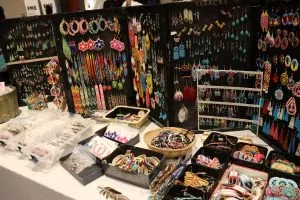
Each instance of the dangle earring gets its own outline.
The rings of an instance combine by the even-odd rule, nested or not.
[[[298,8],[295,14],[294,14],[292,22],[293,26],[297,27],[299,24],[299,19]]]

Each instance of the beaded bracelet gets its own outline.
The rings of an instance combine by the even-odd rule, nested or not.
[[[95,34],[98,33],[99,29],[99,25],[97,21],[93,19],[93,21],[92,19],[89,23],[89,31],[91,34]]]
[[[76,20],[72,20],[69,24],[70,29],[69,30],[69,34],[72,36],[76,35],[79,31],[79,22]],[[74,28],[74,24],[76,24],[76,29]]]
[[[89,24],[86,19],[82,19],[79,23],[79,31],[83,36],[89,29]],[[85,28],[82,26],[85,25]]]
[[[68,35],[68,34],[70,31],[70,25],[63,19],[60,24],[59,28],[62,35],[64,36]],[[67,29],[65,29],[66,26]]]

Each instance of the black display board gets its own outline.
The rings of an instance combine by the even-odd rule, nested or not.
[[[26,105],[25,101],[26,97],[34,93],[39,94],[47,95],[51,101],[50,92],[50,86],[47,80],[47,76],[44,70],[44,66],[49,62],[51,57],[57,55],[56,50],[56,45],[53,30],[53,21],[54,16],[34,16],[36,17],[17,18],[4,20],[0,21],[0,43],[7,65],[7,73],[2,73],[9,76],[3,79],[17,88],[18,102],[20,106]]]
[[[293,88],[300,79],[300,73],[299,69],[295,71],[292,66],[287,64],[288,57],[295,61],[300,59],[299,46],[299,21],[298,25],[291,23],[285,25],[285,18],[283,17],[290,15],[293,22],[297,17],[297,12],[300,7],[299,2],[295,1],[291,1],[287,2],[283,1],[278,1],[274,4],[275,1],[266,1],[264,6],[257,9],[257,14],[255,31],[257,29],[256,40],[256,59],[254,59],[256,68],[264,72],[265,80],[270,80],[265,83],[262,107],[262,127],[261,131],[262,135],[272,142],[275,145],[283,150],[293,154],[296,152],[299,144],[300,136],[300,117],[299,113],[300,103],[299,98],[295,93]],[[263,13],[270,15],[269,20],[273,20],[269,23],[267,30],[263,30],[260,23]],[[290,106],[295,106],[295,113],[288,111]],[[267,69],[268,62],[272,68],[269,73]],[[274,19],[278,19],[279,23],[275,25],[273,22]],[[300,150],[298,147],[298,155],[300,155]],[[292,101],[292,105],[288,103]],[[286,78],[287,83],[284,82]],[[298,45],[296,44],[298,39]]]
[[[112,8],[114,9],[97,10],[56,15],[55,20],[55,28],[58,50],[58,54],[62,68],[62,72],[68,101],[69,111],[88,115],[99,106],[100,84],[103,89],[106,109],[110,109],[115,105],[127,104],[132,105],[133,100],[132,87],[130,79],[131,75],[130,64],[130,52],[128,46],[127,20],[123,8]],[[83,18],[90,22],[101,18],[101,30],[94,34],[88,31],[84,34],[78,33],[73,36],[69,34],[64,37],[60,31],[60,25],[63,19],[68,23],[76,19],[79,23]],[[90,41],[97,41],[100,46],[97,49],[82,51],[78,45]],[[125,49],[120,52],[110,47],[111,43],[114,39],[119,41],[124,44]],[[66,46],[69,46],[71,50],[71,60],[67,58],[65,52]],[[79,105],[82,108],[78,109],[78,104],[74,106],[74,99],[79,99],[80,101]],[[77,87],[77,97],[74,98],[74,88]],[[118,34],[115,30],[116,23],[120,29]],[[75,23],[72,29],[78,29]],[[95,22],[92,28],[97,29]],[[83,24],[83,29],[87,28]],[[66,43],[63,46],[64,39]],[[122,99],[118,98],[122,95]],[[104,105],[102,101],[102,106]]]
[[[169,81],[169,74],[167,54],[166,37],[166,33],[167,33],[165,25],[167,20],[165,17],[165,11],[163,6],[143,6],[139,7],[130,7],[126,9],[126,11],[128,18],[128,27],[131,50],[131,59],[137,58],[137,52],[143,54],[140,64],[137,59],[131,67],[133,72],[132,82],[134,85],[134,91],[136,99],[136,104],[139,106],[148,108],[151,110],[150,115],[151,118],[165,125],[168,125],[168,87],[171,83]]]
[[[53,26],[52,19],[54,18],[54,14],[53,16],[40,16],[21,18],[17,18],[4,20],[0,21],[1,30],[0,31],[0,43],[2,48],[3,54],[7,63],[17,61],[34,59],[48,57],[52,56],[56,56],[56,49],[54,36],[53,31]]]
[[[171,4],[167,6],[169,21],[169,29],[170,33],[169,42],[169,54],[171,79],[174,84],[169,93],[169,101],[172,102],[169,106],[170,114],[170,124],[190,129],[197,129],[198,122],[197,111],[197,103],[196,68],[238,70],[254,70],[251,65],[253,46],[251,34],[252,32],[252,25],[251,20],[256,11],[250,6],[256,2],[244,2],[228,1],[226,5],[205,5],[196,2],[190,3]],[[188,116],[183,122],[179,120],[178,114],[187,109]]]

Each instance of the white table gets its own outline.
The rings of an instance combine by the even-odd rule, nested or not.
[[[106,199],[98,194],[97,187],[100,186],[107,186],[112,187],[121,192],[131,200],[146,200],[150,194],[150,191],[118,180],[103,176],[85,186],[83,186],[70,174],[64,169],[58,163],[50,169],[47,173],[39,171],[33,171],[31,167],[32,163],[26,159],[18,152],[14,152],[3,149],[5,148],[0,148],[0,175],[1,179],[0,190],[0,200],[15,200],[19,199],[26,200],[64,200],[68,199],[89,200],[102,200]],[[237,136],[244,136],[242,135],[250,136],[254,144],[260,144],[266,146],[268,145],[250,131],[236,131],[238,132],[225,133],[227,134]],[[143,140],[143,136],[147,131],[152,130],[158,127],[153,123],[147,122],[141,129],[140,138],[141,142],[137,144],[138,147],[147,148],[147,147]],[[197,135],[196,138],[197,142],[193,148],[193,154],[201,147],[203,142],[207,136],[207,134],[202,135]],[[95,131],[104,125],[99,124],[94,127]],[[268,147],[269,151],[273,149]]]

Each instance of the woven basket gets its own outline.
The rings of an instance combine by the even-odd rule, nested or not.
[[[151,150],[164,154],[167,158],[174,158],[186,155],[188,152],[192,150],[192,146],[195,144],[196,140],[193,133],[192,132],[185,129],[173,127],[164,127],[166,128],[162,128],[154,130],[147,132],[144,136],[144,140],[145,142]],[[181,149],[168,149],[160,148],[156,147],[151,144],[152,140],[159,135],[162,131],[166,131],[166,130],[180,133],[185,133],[190,140],[194,140],[186,147]]]

